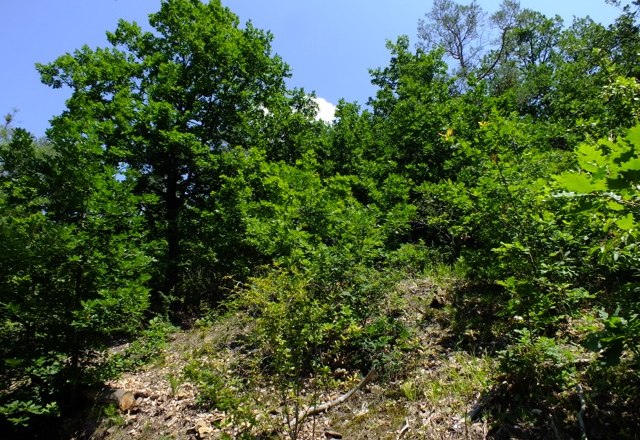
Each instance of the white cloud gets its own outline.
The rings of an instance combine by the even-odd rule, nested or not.
[[[318,112],[316,116],[316,120],[321,120],[328,123],[332,122],[335,116],[336,107],[331,103],[325,99],[320,97],[315,97],[314,100],[318,106]]]

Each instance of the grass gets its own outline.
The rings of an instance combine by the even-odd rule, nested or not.
[[[464,351],[458,351],[443,357],[437,362],[440,367],[427,373],[421,381],[424,399],[428,401],[445,402],[451,402],[455,410],[464,410],[473,399],[490,384],[495,368],[495,361],[489,356],[477,357],[469,354]]]

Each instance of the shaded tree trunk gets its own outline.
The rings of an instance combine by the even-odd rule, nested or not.
[[[170,167],[167,179],[167,184],[165,197],[166,209],[166,233],[165,237],[167,241],[166,258],[163,292],[166,295],[173,295],[178,284],[180,275],[179,270],[181,234],[178,221],[182,202],[181,198],[178,193],[178,181],[179,177],[178,172],[174,167]]]

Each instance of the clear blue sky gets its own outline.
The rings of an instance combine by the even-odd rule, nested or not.
[[[389,57],[384,42],[406,33],[415,42],[417,22],[431,7],[431,0],[223,0],[224,4],[239,15],[242,24],[251,18],[255,27],[271,30],[275,37],[273,48],[292,67],[293,77],[290,85],[302,87],[333,103],[342,98],[364,104],[374,92],[367,69],[387,65]],[[58,56],[87,44],[91,47],[106,46],[105,31],[114,29],[119,18],[145,24],[148,14],[159,9],[160,0],[0,0],[0,49],[2,64],[0,71],[0,113],[5,114],[15,108],[18,112],[16,123],[38,135],[44,134],[49,119],[63,110],[68,91],[53,90],[41,84],[34,66],[36,62],[51,62]],[[588,16],[608,24],[618,15],[618,11],[601,0],[521,0],[522,7],[538,10],[549,16],[558,14],[569,24],[573,16]],[[496,10],[501,0],[477,0],[488,13]]]

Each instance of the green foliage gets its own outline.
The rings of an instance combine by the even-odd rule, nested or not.
[[[633,313],[628,319],[620,316],[618,310],[610,316],[602,310],[601,315],[603,329],[596,329],[584,340],[584,345],[591,350],[600,354],[601,360],[606,367],[614,366],[619,364],[623,355],[625,350],[629,350],[636,359],[639,359],[640,352],[638,348],[640,340],[640,322],[637,313]]]
[[[109,426],[122,426],[125,424],[125,420],[118,407],[114,404],[110,404],[100,408],[101,412],[101,416],[102,420],[106,421]]]
[[[3,391],[0,395],[3,418],[11,424],[27,426],[35,418],[47,415],[57,416],[74,398],[79,386],[102,380],[112,369],[111,361],[103,363],[104,349],[112,338],[130,335],[140,330],[142,317],[148,306],[148,290],[144,285],[150,260],[136,245],[140,237],[135,217],[128,213],[121,214],[123,200],[118,200],[118,183],[103,191],[96,181],[96,189],[87,202],[95,211],[88,211],[81,222],[74,224],[55,222],[51,219],[57,207],[49,197],[44,198],[48,212],[35,212],[26,204],[4,205],[0,229],[2,240],[0,247],[1,272],[0,285],[0,339],[2,343],[2,361],[0,375]],[[4,187],[13,191],[15,181]]]
[[[389,279],[374,280],[375,274],[369,272],[365,281],[365,274],[350,274],[351,279],[343,279],[335,289],[329,290],[327,285],[321,284],[322,278],[312,278],[311,272],[301,273],[281,270],[253,280],[248,290],[242,292],[237,300],[237,306],[247,309],[248,313],[256,317],[256,339],[263,353],[266,368],[273,369],[286,382],[292,382],[324,365],[369,368],[375,364],[382,370],[388,366],[385,362],[393,360],[392,355],[394,348],[401,347],[404,339],[408,336],[400,323],[389,316],[381,315],[384,290],[388,287]],[[362,286],[358,283],[368,283]]]
[[[63,144],[37,144],[29,134],[17,128],[8,143],[0,145],[0,195],[0,339],[2,364],[0,368],[0,405],[12,405],[11,421],[25,424],[37,407],[46,409],[42,414],[51,413],[51,409],[67,405],[74,399],[80,385],[90,380],[89,370],[94,368],[110,338],[133,334],[140,329],[140,321],[148,306],[148,270],[151,260],[143,249],[142,219],[136,212],[139,199],[132,194],[130,184],[116,178],[117,170],[97,161],[98,154],[76,155]]]
[[[297,421],[303,407],[318,403],[313,401],[317,382],[326,378],[331,368],[361,369],[367,371],[373,367],[380,372],[388,372],[399,364],[401,350],[407,346],[408,334],[401,323],[395,320],[391,310],[385,310],[383,306],[386,293],[391,287],[389,278],[358,266],[350,268],[331,266],[303,270],[292,268],[274,268],[261,277],[251,279],[251,283],[239,292],[234,306],[253,317],[254,327],[252,333],[263,370],[278,390],[281,407],[288,424],[287,429],[291,438],[296,438],[301,427]],[[312,263],[322,266],[322,261]]]
[[[313,350],[323,352],[324,363],[346,362],[345,356],[352,358],[352,365],[367,366],[384,352],[385,342],[376,338],[400,334],[400,329],[380,315],[380,308],[390,281],[388,276],[377,271],[374,267],[383,262],[385,245],[404,230],[413,211],[406,204],[407,192],[396,177],[390,176],[384,186],[371,192],[372,203],[366,206],[357,200],[353,193],[362,187],[358,177],[337,175],[323,180],[315,169],[317,165],[312,155],[295,167],[284,163],[261,163],[260,168],[228,180],[228,185],[236,186],[239,181],[246,184],[252,192],[246,194],[242,207],[246,224],[246,241],[260,253],[275,262],[274,271],[267,269],[264,277],[254,277],[249,288],[240,295],[239,304],[257,314],[259,340],[269,357],[282,356],[267,362],[293,372],[295,377],[313,367],[311,359],[319,357]]]
[[[288,93],[283,80],[289,76],[288,66],[278,57],[271,54],[271,34],[254,28],[250,22],[241,28],[237,17],[219,1],[163,0],[158,12],[150,15],[149,22],[154,31],[143,31],[138,24],[120,21],[115,31],[107,34],[111,47],[94,50],[84,47],[47,65],[38,65],[43,82],[55,88],[68,87],[72,93],[67,110],[53,120],[48,136],[55,142],[66,143],[68,149],[101,154],[103,162],[122,167],[136,194],[154,197],[154,205],[142,211],[149,227],[149,236],[155,243],[152,301],[155,309],[160,311],[169,301],[172,311],[197,309],[201,301],[216,301],[216,283],[207,281],[205,274],[214,272],[216,281],[228,276],[246,276],[244,262],[238,262],[240,272],[225,272],[235,268],[234,244],[222,240],[223,246],[218,246],[218,239],[227,232],[206,224],[216,220],[218,210],[230,209],[228,201],[212,196],[221,190],[221,175],[228,173],[230,162],[218,157],[236,147],[260,147],[272,158],[297,159],[308,140],[313,138],[312,129],[321,130],[311,122],[314,113],[310,98],[300,91]],[[234,241],[240,240],[237,234],[229,234]],[[224,218],[226,227],[234,218]]]
[[[314,368],[314,359],[317,359],[322,339],[322,331],[321,324],[326,313],[326,306],[309,296],[308,281],[302,275],[284,271],[280,273],[275,272],[265,277],[253,280],[252,287],[241,294],[239,305],[249,307],[248,313],[256,317],[256,336],[258,344],[262,347],[267,365],[275,370],[285,383],[292,381]]]
[[[504,242],[494,249],[500,263],[500,272],[506,276],[499,282],[510,296],[502,308],[503,315],[511,318],[511,324],[519,338],[502,356],[501,370],[513,387],[511,392],[546,406],[557,405],[552,394],[570,393],[576,381],[587,374],[585,366],[576,362],[580,344],[596,353],[599,362],[589,364],[590,375],[597,374],[615,381],[612,371],[624,359],[633,364],[638,360],[637,282],[635,278],[638,272],[637,247],[638,168],[636,160],[640,129],[636,127],[616,140],[605,139],[580,144],[576,149],[577,170],[560,173],[547,183],[537,187],[532,206],[519,219],[524,227],[510,242]],[[591,319],[590,324],[571,329],[571,323],[589,316],[594,309],[599,311],[599,319]],[[617,384],[597,379],[592,386],[599,391]]]
[[[32,416],[53,415],[58,415],[58,407],[53,401],[45,405],[39,404],[32,401],[19,400],[15,400],[10,402],[0,405],[0,415],[11,424],[20,427],[27,427]]]
[[[637,158],[640,145],[640,125],[628,131],[626,136],[613,141],[602,139],[596,144],[581,144],[577,150],[579,170],[564,173],[556,178],[557,184],[566,191],[562,196],[570,201],[570,215],[573,222],[590,222],[599,226],[600,240],[589,245],[586,250],[598,263],[607,268],[608,273],[628,278],[625,274],[638,274],[640,270],[637,247],[639,238],[638,211],[640,204],[640,193],[637,186],[640,181],[640,162]],[[637,317],[639,304],[636,297],[638,282],[632,278],[617,288],[619,297],[602,304],[612,312],[616,310],[611,316],[604,311],[604,329],[593,334],[589,345],[601,350],[607,364],[618,362],[623,353],[623,348],[628,347],[637,355],[634,348],[640,335]],[[624,304],[623,308],[616,304]]]
[[[218,366],[199,360],[194,359],[183,369],[183,377],[197,386],[198,392],[197,402],[202,408],[219,410],[229,415],[225,422],[216,422],[220,428],[229,427],[234,428],[234,438],[255,438],[252,434],[252,428],[258,424],[255,410],[251,405],[256,403],[249,398],[250,391],[240,378],[230,376],[229,371],[225,371]]]
[[[500,354],[500,369],[502,373],[498,378],[506,389],[502,390],[505,406],[495,408],[501,412],[494,415],[501,419],[509,419],[511,423],[539,417],[541,413],[539,408],[551,408],[555,405],[559,405],[562,393],[571,393],[580,379],[577,362],[581,353],[578,347],[573,346],[565,341],[542,336],[536,338],[528,329],[523,329],[517,332],[518,341]],[[532,413],[529,408],[538,409]]]
[[[392,56],[389,67],[371,70],[373,78],[372,82],[379,87],[375,98],[370,101],[374,111],[372,120],[375,137],[374,150],[377,154],[376,163],[385,164],[386,172],[394,172],[415,182],[426,180],[434,181],[443,176],[443,168],[453,151],[448,143],[445,135],[454,130],[450,123],[456,110],[450,94],[451,80],[445,76],[446,66],[442,60],[440,52],[425,53],[419,50],[414,53],[409,52],[409,39],[401,36],[395,44],[389,42],[388,46]]]
[[[242,401],[240,389],[242,386],[239,381],[234,383],[229,384],[221,374],[206,367],[197,362],[193,362],[185,368],[184,373],[185,378],[195,383],[198,387],[199,392],[198,399],[198,403],[208,408],[215,409],[222,411],[232,411],[237,409]]]
[[[158,358],[166,345],[169,335],[178,329],[166,321],[157,317],[151,319],[146,327],[139,334],[137,338],[127,345],[124,350],[111,355],[107,360],[104,365],[100,365],[91,372],[95,376],[94,380],[100,382],[117,377],[124,372],[134,371],[144,365]]]
[[[123,20],[108,36],[109,48],[82,48],[38,68],[44,83],[54,88],[68,87],[72,92],[65,111],[53,119],[45,141],[11,125],[11,115],[0,131],[0,421],[24,427],[34,418],[62,413],[79,387],[134,368],[154,357],[173,328],[157,317],[127,350],[104,361],[104,350],[114,340],[139,334],[151,309],[173,318],[188,318],[234,291],[232,307],[250,314],[255,322],[253,337],[264,368],[278,383],[284,404],[301,404],[303,380],[334,367],[387,370],[399,365],[409,337],[390,295],[399,272],[419,276],[441,264],[456,264],[473,281],[495,287],[476,291],[478,305],[490,303],[506,332],[503,343],[516,338],[500,355],[503,378],[515,391],[518,406],[527,397],[542,405],[556,405],[552,396],[600,374],[614,383],[624,365],[637,373],[640,312],[639,291],[640,116],[637,54],[640,50],[637,17],[628,9],[608,28],[583,18],[564,29],[562,22],[506,1],[490,20],[500,30],[499,47],[478,47],[485,17],[479,7],[438,0],[422,26],[424,43],[412,52],[407,36],[388,43],[389,65],[370,71],[377,90],[368,110],[341,100],[333,125],[314,121],[313,95],[285,88],[289,67],[271,52],[272,35],[245,24],[219,1],[165,0],[150,18],[151,32]],[[184,373],[201,389],[201,403],[252,420],[240,395],[244,385],[196,361]],[[591,349],[598,360],[587,367],[577,361],[580,344]],[[460,63],[460,72],[451,73],[443,59],[448,54]],[[402,390],[408,399],[417,397],[409,381]]]

